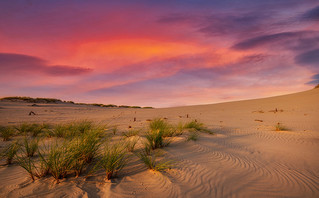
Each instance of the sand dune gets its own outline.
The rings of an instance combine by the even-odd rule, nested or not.
[[[83,106],[68,104],[49,104],[33,107],[28,103],[20,103],[0,102],[0,125],[17,124],[23,122],[48,122],[55,123],[83,119],[88,119],[119,126],[119,130],[126,130],[130,125],[134,128],[143,128],[147,126],[148,120],[157,117],[167,118],[170,123],[184,122],[195,119],[202,122],[210,129],[215,131],[215,135],[201,133],[198,142],[185,142],[184,137],[177,137],[173,143],[164,149],[165,155],[176,162],[175,167],[165,173],[161,173],[148,170],[139,162],[137,157],[132,157],[130,163],[117,178],[109,182],[104,181],[102,175],[89,178],[69,178],[58,184],[54,184],[51,178],[40,179],[32,182],[24,170],[16,165],[0,167],[0,197],[147,197],[319,197],[319,162],[318,158],[319,142],[319,88],[308,91],[282,96],[261,99],[206,105],[156,109],[113,109],[89,106]],[[279,122],[287,127],[289,131],[275,131],[274,126]],[[32,117],[27,114],[32,110],[38,114]]]

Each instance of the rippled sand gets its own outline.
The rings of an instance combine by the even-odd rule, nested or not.
[[[83,119],[88,119],[112,125],[118,125],[120,130],[126,130],[130,125],[134,128],[142,128],[147,126],[147,119],[158,117],[165,117],[171,123],[185,122],[196,119],[202,122],[210,129],[215,131],[216,135],[202,134],[197,142],[185,142],[184,137],[179,137],[170,145],[164,149],[165,155],[176,162],[176,166],[164,174],[147,170],[134,156],[129,164],[118,177],[110,182],[103,181],[103,177],[98,175],[91,178],[69,178],[58,184],[54,184],[50,177],[32,182],[22,168],[14,166],[0,168],[0,197],[66,197],[212,197],[319,197],[319,89],[288,95],[262,99],[206,105],[158,109],[112,109],[89,106],[82,106],[61,104],[51,105],[40,104],[40,107],[33,107],[25,103],[14,103],[0,102],[0,125],[17,124],[25,121],[40,122],[62,122]],[[289,131],[275,131],[274,126],[279,122],[287,127]],[[36,117],[27,115],[31,110],[37,113]]]

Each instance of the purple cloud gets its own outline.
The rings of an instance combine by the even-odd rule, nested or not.
[[[309,10],[302,15],[301,18],[302,20],[315,21],[319,21],[319,6],[318,6],[314,8]]]
[[[72,66],[62,65],[51,65],[46,61],[40,58],[32,56],[20,54],[4,53],[0,53],[0,64],[1,74],[17,73],[22,74],[29,73],[40,73],[49,75],[54,76],[70,76],[86,74],[92,71],[92,69]]]
[[[295,59],[296,63],[303,65],[307,65],[309,68],[314,69],[318,71],[319,67],[319,48],[314,50],[308,51],[298,55]]]

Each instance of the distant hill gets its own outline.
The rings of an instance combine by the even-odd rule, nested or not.
[[[49,103],[53,104],[66,103],[78,105],[89,105],[101,107],[116,108],[138,108],[149,109],[153,109],[153,107],[146,107],[134,106],[120,105],[120,106],[112,104],[104,105],[106,104],[99,104],[95,103],[91,104],[83,103],[76,103],[72,101],[63,101],[59,99],[51,98],[38,98],[26,97],[14,96],[12,97],[5,97],[0,99],[0,101],[17,102],[37,103],[43,103],[47,104]]]

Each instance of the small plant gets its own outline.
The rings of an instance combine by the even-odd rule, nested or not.
[[[126,147],[128,152],[134,152],[135,147],[139,139],[139,137],[133,136],[135,137],[130,137],[132,138],[127,139],[126,143]]]
[[[125,166],[127,162],[128,157],[124,147],[123,147],[118,144],[116,144],[112,146],[106,146],[105,149],[104,153],[101,157],[101,158],[96,165],[94,169],[96,170],[98,168],[103,168],[106,173],[106,179],[109,180],[112,178],[117,176],[118,172],[122,170]]]
[[[16,141],[14,142],[13,142],[5,147],[3,151],[1,153],[1,159],[6,159],[6,162],[8,165],[13,163],[12,162],[12,161],[18,150],[20,149],[21,145]]]
[[[188,141],[192,140],[193,141],[197,141],[199,136],[199,135],[198,131],[194,130],[192,131],[190,131],[188,135],[186,140]]]
[[[31,138],[29,138],[25,137],[23,143],[23,149],[26,154],[26,157],[33,157],[35,153],[38,149],[38,147],[39,139]]]
[[[126,132],[121,133],[123,134],[123,136],[127,137],[138,136],[140,132],[140,130],[137,130],[131,129]]]
[[[61,145],[60,146],[57,142],[49,147],[47,156],[45,156],[45,152],[41,151],[38,152],[44,167],[48,169],[50,174],[51,174],[56,181],[56,183],[59,183],[61,179],[65,177],[69,170],[71,170],[73,164],[73,159],[71,155],[70,154],[67,143],[69,142],[65,142]]]
[[[14,135],[15,131],[13,127],[9,126],[0,126],[0,136],[2,137],[3,141],[7,141]]]
[[[315,89],[318,88],[319,88],[319,83],[316,87],[315,85]]]
[[[288,129],[280,123],[278,122],[275,126],[275,130],[278,131],[288,131]]]
[[[156,155],[152,154],[153,155],[148,155],[148,154],[144,152],[141,152],[136,155],[141,159],[141,160],[147,167],[148,168],[152,170],[159,171],[163,171],[171,168],[172,166],[172,161],[157,161],[156,158],[157,158]]]
[[[20,166],[28,172],[33,182],[35,179],[35,171],[34,167],[35,167],[33,162],[31,158],[32,157],[28,157],[16,155],[16,159],[18,163],[19,167]]]
[[[196,121],[197,120],[194,120],[190,122],[185,124],[184,127],[186,129],[194,129],[198,131],[207,133],[212,134],[213,134],[215,133],[211,131],[205,127],[204,128],[204,124]]]
[[[152,131],[148,131],[145,136],[148,142],[148,143],[153,150],[159,148],[163,148],[161,147],[167,146],[171,143],[170,142],[168,139],[164,139],[163,135],[163,131],[157,130],[150,130]]]
[[[90,163],[91,163],[98,153],[98,151],[101,145],[101,141],[98,133],[90,132],[84,134],[78,138],[73,140],[69,143],[68,150],[70,154],[70,159],[71,157],[73,162],[72,164],[72,168],[71,168],[75,173],[77,178],[80,174],[81,174],[84,168]]]
[[[115,134],[116,136],[116,134],[118,131],[118,127],[116,126],[114,126],[111,130],[114,136]]]

